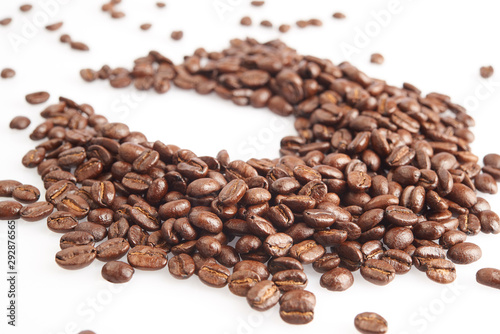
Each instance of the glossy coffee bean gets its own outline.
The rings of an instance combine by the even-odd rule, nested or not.
[[[277,233],[268,236],[265,240],[263,244],[264,250],[270,255],[274,257],[282,257],[287,255],[293,244],[293,239],[288,234],[282,233]]]
[[[22,183],[18,181],[12,180],[0,180],[0,197],[11,197],[13,192],[16,187],[21,186],[22,186]]]
[[[63,211],[56,211],[49,215],[47,219],[47,225],[50,230],[54,232],[64,233],[72,231],[78,224],[78,221],[74,215],[69,212]]]
[[[295,269],[296,270],[303,270],[303,267],[301,263],[297,260],[291,257],[279,257],[271,259],[268,263],[268,268],[269,272],[273,275],[280,271],[291,270]]]
[[[32,222],[41,220],[47,217],[52,213],[54,207],[50,202],[40,201],[42,202],[37,202],[24,206],[20,211],[20,215],[22,219]]]
[[[312,263],[323,256],[325,252],[324,247],[318,244],[312,240],[306,240],[291,247],[289,252],[290,256],[298,260],[304,264],[308,264]]]
[[[457,264],[469,264],[474,262],[480,259],[482,255],[481,249],[476,245],[472,243],[466,242],[462,242],[453,246],[448,250],[447,255],[448,259]]]
[[[136,269],[147,270],[158,270],[164,268],[167,264],[167,255],[165,251],[161,249],[143,245],[138,245],[133,248],[128,252],[127,259],[130,265]]]
[[[174,278],[179,279],[186,279],[190,277],[194,274],[195,270],[195,263],[193,259],[190,255],[186,254],[180,254],[171,258],[168,263],[168,269],[170,273]]]
[[[316,302],[315,296],[311,292],[303,290],[293,290],[285,293],[280,299],[280,316],[282,320],[290,324],[306,324],[311,322],[314,318],[314,309]]]
[[[368,281],[374,284],[379,285],[386,285],[392,281],[395,277],[395,270],[391,264],[385,261],[374,259],[370,259],[365,261],[360,271],[362,276]]]
[[[259,282],[249,290],[246,297],[249,305],[254,309],[258,311],[265,311],[271,308],[277,304],[280,298],[280,290],[273,281],[265,280]]]
[[[11,220],[20,218],[21,214],[21,210],[23,207],[23,205],[15,201],[1,201],[0,204],[0,220]]]
[[[428,278],[438,283],[443,284],[448,284],[453,282],[456,278],[456,271],[455,267],[452,262],[444,259],[434,259],[428,262],[426,273]]]
[[[258,274],[252,271],[248,270],[241,270],[233,273],[228,279],[228,286],[230,291],[234,294],[238,296],[246,297],[249,290],[257,284],[261,280]]]
[[[37,201],[40,197],[40,191],[36,187],[29,185],[22,185],[15,187],[12,193],[12,197],[18,201],[22,203],[33,203]]]
[[[339,267],[331,270],[325,273],[321,277],[320,282],[321,286],[331,291],[344,291],[351,287],[354,282],[354,278],[352,274],[348,269]]]
[[[376,313],[370,312],[366,312],[357,315],[354,320],[354,324],[356,328],[360,333],[367,334],[382,334],[387,333],[388,329],[388,324],[386,320],[381,316]]]
[[[227,285],[230,274],[230,272],[225,266],[215,263],[206,263],[199,269],[198,275],[201,281],[208,286],[217,288],[221,288]]]
[[[105,261],[111,261],[118,260],[126,254],[130,248],[130,244],[126,239],[120,238],[113,238],[115,239],[110,239],[102,243],[96,247],[97,254],[96,256],[98,260]]]
[[[484,268],[479,270],[476,274],[476,281],[479,283],[493,288],[500,289],[500,270],[492,268]]]
[[[72,270],[76,269],[80,269],[86,267],[92,263],[96,257],[96,249],[91,245],[86,245],[84,246],[76,246],[64,249],[58,252],[55,257],[56,263],[63,268]]]
[[[130,281],[135,271],[133,267],[128,264],[124,262],[118,261],[110,261],[105,264],[102,269],[101,272],[102,277],[109,282],[118,284],[123,283]]]
[[[273,282],[279,287],[280,291],[284,292],[296,289],[303,289],[307,286],[308,280],[306,274],[301,270],[292,269],[290,270],[286,270],[278,272],[273,275]]]
[[[60,249],[64,249],[76,246],[83,246],[87,245],[94,246],[95,243],[94,238],[90,233],[81,231],[72,231],[64,234],[60,239]]]

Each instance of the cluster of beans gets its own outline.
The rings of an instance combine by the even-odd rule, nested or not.
[[[300,55],[278,40],[262,44],[252,39],[231,41],[231,47],[221,52],[209,52],[199,49],[178,66],[156,52],[136,60],[133,71],[106,68],[100,71],[84,70],[86,79],[100,77],[119,81],[118,88],[134,82],[139,89],[148,89],[172,80],[175,86],[205,94],[213,92],[237,104],[268,108],[279,115],[295,115],[298,134],[281,140],[281,158],[271,159],[230,160],[224,149],[216,157],[198,156],[189,150],[147,139],[144,134],[130,131],[126,124],[109,122],[88,106],[65,98],[40,113],[46,120],[29,136],[34,140],[44,140],[22,160],[27,167],[37,167],[46,187],[46,200],[58,209],[47,218],[49,229],[64,233],[56,262],[64,268],[75,269],[89,265],[95,258],[107,262],[102,272],[105,279],[118,283],[128,281],[136,269],[157,270],[167,266],[173,276],[182,280],[196,274],[208,287],[228,287],[235,294],[246,297],[252,309],[266,310],[279,303],[281,318],[290,323],[301,324],[313,320],[315,296],[306,290],[307,278],[302,266],[309,264],[322,275],[320,284],[329,290],[342,291],[353,285],[352,271],[360,270],[363,277],[374,284],[385,285],[414,266],[436,282],[450,284],[456,277],[455,265],[474,262],[482,255],[479,247],[465,240],[476,233],[500,233],[500,220],[484,199],[476,196],[476,190],[495,194],[500,176],[500,155],[487,155],[482,168],[468,146],[475,138],[469,129],[475,123],[464,109],[442,94],[432,93],[423,96],[415,86],[405,83],[401,89],[369,77],[347,62],[337,65],[327,60]],[[126,255],[128,263],[117,260]]]

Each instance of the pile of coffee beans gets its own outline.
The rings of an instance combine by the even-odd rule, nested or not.
[[[88,266],[96,259],[107,262],[102,271],[103,278],[115,283],[128,282],[136,270],[160,270],[166,267],[176,279],[187,279],[195,274],[207,286],[221,288],[227,285],[232,293],[246,298],[252,308],[262,311],[279,304],[282,320],[294,324],[306,324],[314,318],[315,295],[305,290],[309,281],[303,269],[308,264],[322,274],[321,285],[331,291],[343,291],[353,285],[352,271],[360,270],[363,278],[376,285],[384,285],[415,267],[437,283],[452,283],[456,277],[455,264],[467,264],[480,259],[481,249],[465,239],[479,233],[500,233],[500,220],[486,200],[476,195],[477,190],[495,194],[500,176],[500,155],[490,154],[484,158],[484,168],[470,149],[474,120],[445,94],[433,93],[423,96],[418,88],[408,83],[399,88],[368,76],[347,62],[335,66],[331,61],[298,54],[279,40],[262,44],[253,39],[236,40],[223,52],[208,52],[201,48],[178,65],[154,51],[136,60],[133,70],[104,68],[98,71],[82,70],[83,79],[108,78],[114,87],[123,87],[132,82],[139,89],[169,87],[170,79],[178,88],[195,90],[201,94],[214,93],[238,105],[265,107],[282,116],[294,115],[298,135],[284,137],[281,142],[281,158],[271,159],[230,160],[227,151],[221,150],[216,157],[201,156],[172,144],[149,140],[144,134],[132,131],[124,123],[112,123],[89,106],[64,98],[40,113],[47,120],[35,128],[29,138],[41,142],[22,159],[25,167],[36,168],[44,182],[46,202],[40,202],[25,215],[30,220],[46,216],[54,207],[58,210],[48,216],[47,225],[53,231],[63,233],[55,262],[65,269],[78,269]],[[357,329],[369,328],[386,323],[379,315],[362,315],[356,319]],[[495,285],[499,277],[487,271],[477,279]],[[8,212],[22,209],[9,204],[1,204],[10,210],[0,211],[0,218],[7,219]],[[120,261],[125,255],[128,263]]]

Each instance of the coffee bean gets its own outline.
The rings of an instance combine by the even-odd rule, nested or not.
[[[72,41],[70,43],[70,47],[75,50],[84,51],[88,51],[90,49],[85,43]]]
[[[466,242],[462,242],[453,246],[449,249],[447,253],[447,257],[453,262],[457,264],[469,264],[474,262],[480,259],[482,255],[481,249],[476,245],[472,243]]]
[[[22,163],[25,167],[29,168],[33,168],[38,166],[43,160],[44,159],[46,154],[46,150],[43,148],[39,148],[37,149],[31,150],[25,154],[23,158],[22,159]]]
[[[76,246],[64,249],[58,252],[55,257],[56,263],[63,268],[72,270],[79,269],[86,267],[92,263],[96,257],[96,249],[91,245],[86,245],[82,246]]]
[[[74,215],[76,218],[81,219],[87,215],[90,210],[88,203],[81,197],[75,194],[69,194],[59,202],[56,206],[58,211],[67,211]]]
[[[221,244],[218,240],[213,237],[209,236],[204,236],[199,238],[196,242],[196,247],[199,253],[204,257],[214,257],[220,254],[221,250]]]
[[[273,275],[281,271],[290,270],[303,270],[303,267],[301,263],[297,260],[291,257],[276,257],[278,258],[274,258],[269,261],[268,266],[269,272]]]
[[[460,231],[464,232],[468,235],[474,235],[478,234],[481,230],[482,226],[480,221],[478,217],[476,215],[470,214],[463,214],[458,216],[459,226]],[[484,215],[488,217],[488,214]]]
[[[190,277],[194,274],[195,270],[195,263],[192,257],[186,254],[179,254],[170,259],[168,263],[168,269],[170,273],[174,278],[181,279],[186,279]]]
[[[388,206],[385,211],[385,217],[389,223],[399,226],[408,226],[416,224],[418,220],[418,216],[411,210],[407,208],[400,206]]]
[[[250,289],[254,287],[257,283],[261,281],[261,280],[258,274],[252,271],[248,270],[241,270],[233,273],[228,279],[228,286],[230,291],[234,294],[238,296],[246,297]]]
[[[26,95],[25,100],[30,104],[40,104],[46,102],[49,98],[50,97],[49,93],[41,91],[42,92],[37,92]]]
[[[54,208],[53,204],[43,201],[42,202],[38,202],[26,205],[20,210],[20,214],[21,218],[29,222],[41,220],[45,218],[51,214]]]
[[[345,291],[353,285],[354,279],[353,275],[349,270],[344,268],[339,267],[331,270],[323,274],[320,281],[321,286],[331,291]]]
[[[448,249],[460,243],[465,242],[466,238],[467,238],[467,234],[461,231],[455,230],[451,230],[446,232],[440,237],[439,244],[444,248]]]
[[[101,274],[103,278],[112,283],[125,283],[130,281],[135,271],[133,267],[128,264],[124,262],[118,261],[110,261],[105,264],[102,269]]]
[[[55,31],[61,28],[63,24],[63,22],[58,22],[56,23],[50,24],[45,26],[45,29],[49,31]]]
[[[484,233],[490,233],[495,234],[500,233],[500,219],[498,215],[494,212],[490,210],[484,210],[478,214],[477,218],[479,218],[481,227],[481,231]],[[469,224],[471,222],[470,218],[469,220]]]
[[[114,238],[106,241],[102,243],[96,247],[97,254],[96,256],[98,260],[105,261],[114,261],[119,259],[127,253],[130,247],[130,245],[128,241],[122,238]]]
[[[335,12],[333,15],[334,18],[339,19],[344,19],[346,18],[345,14],[344,14],[340,12]]]
[[[296,289],[303,289],[307,286],[308,280],[306,274],[302,270],[290,269],[291,270],[286,270],[278,272],[273,275],[273,281],[278,287],[282,292],[285,292]]]
[[[365,261],[360,271],[362,276],[368,281],[374,284],[379,285],[386,285],[392,281],[395,277],[395,270],[391,264],[385,261],[374,259],[370,259]]]
[[[268,254],[274,257],[281,257],[286,256],[293,245],[293,238],[288,235],[284,233],[277,233],[268,236],[263,243],[264,249]]]
[[[31,123],[30,119],[24,116],[17,116],[13,118],[10,123],[9,126],[11,129],[15,129],[22,130],[27,128]]]
[[[304,264],[308,264],[312,263],[323,256],[325,253],[324,247],[318,244],[312,240],[306,240],[297,244],[296,244],[290,248],[290,256],[298,260]]]
[[[404,249],[413,242],[414,238],[412,231],[408,228],[404,227],[396,227],[387,231],[384,237],[384,242],[389,248],[394,249]]]
[[[15,201],[0,201],[0,220],[11,220],[20,218],[21,214],[21,210],[23,209],[23,205]]]
[[[403,250],[393,249],[389,249],[381,256],[381,260],[382,260],[390,264],[394,269],[396,274],[404,274],[411,270],[412,264],[412,259],[410,255]]]
[[[366,312],[357,315],[354,320],[354,324],[356,328],[360,333],[367,334],[380,334],[387,333],[388,329],[388,324],[386,320],[381,316],[376,313],[370,312]]]
[[[250,17],[246,16],[244,17],[240,20],[240,24],[244,26],[250,26],[252,23],[252,21]]]
[[[314,308],[316,303],[316,299],[314,295],[310,292],[303,290],[294,290],[284,293],[280,300],[280,316],[282,320],[290,324],[306,324],[312,321],[314,317]]]
[[[227,268],[222,265],[215,263],[205,263],[201,268],[198,273],[200,280],[205,284],[211,287],[221,288],[227,285],[230,274],[230,272]]]
[[[262,263],[256,261],[250,260],[245,260],[238,262],[234,267],[233,272],[236,272],[242,270],[249,270],[254,272],[258,274],[262,281],[263,280],[267,280],[269,276],[269,272],[266,266]]]
[[[176,41],[181,40],[183,37],[183,31],[173,31],[171,34],[171,38]]]
[[[477,199],[476,195],[473,190],[468,187],[464,185],[459,183],[460,184],[454,184],[452,190],[448,195],[448,199],[454,202],[463,207],[467,208],[471,207],[477,203]]]
[[[38,201],[38,200],[40,196],[40,191],[35,187],[31,185],[21,185],[14,188],[14,189],[12,193],[12,197],[18,201],[22,203],[32,203]]]
[[[60,242],[60,248],[63,249],[70,248],[76,246],[85,246],[87,245],[94,246],[95,242],[94,243],[94,238],[90,233],[81,231],[73,231],[66,233],[61,237]]]
[[[130,265],[135,268],[143,270],[158,270],[164,268],[167,264],[167,255],[165,251],[161,249],[149,246],[143,245],[137,245],[128,252],[127,259]]]
[[[50,230],[54,232],[65,233],[72,231],[78,224],[78,221],[74,215],[69,212],[63,211],[57,211],[50,214],[47,219],[47,225]]]
[[[249,289],[246,297],[249,304],[252,308],[258,311],[265,311],[271,308],[277,304],[280,298],[280,291],[274,282],[268,280],[264,280],[259,282]]]
[[[444,259],[433,259],[428,263],[426,273],[428,278],[438,283],[443,284],[448,284],[453,282],[456,278],[456,271],[455,267],[452,262]]]
[[[492,268],[484,268],[479,270],[476,274],[476,281],[481,284],[498,289],[500,289],[500,270]]]
[[[9,25],[11,23],[12,19],[10,18],[7,18],[0,20],[0,25],[5,26]]]
[[[370,62],[376,64],[383,64],[384,60],[384,56],[378,53],[375,53],[371,55]]]
[[[352,271],[356,271],[362,266],[364,259],[363,254],[360,249],[362,247],[356,242],[352,241],[348,241],[343,243],[337,248],[337,252],[341,260],[341,264],[340,265]]]
[[[265,1],[251,1],[251,5],[257,7],[263,6],[265,3]]]
[[[486,78],[488,78],[492,76],[494,72],[494,70],[492,66],[484,66],[480,67],[480,73],[481,77]]]
[[[279,30],[281,33],[285,33],[289,31],[291,27],[291,26],[287,24],[283,24],[279,26]]]

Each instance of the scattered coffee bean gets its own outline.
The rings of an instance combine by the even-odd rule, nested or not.
[[[171,34],[171,38],[176,41],[181,40],[183,37],[183,31],[173,31]]]
[[[251,5],[257,7],[263,6],[265,3],[265,1],[251,1]]]
[[[472,243],[466,242],[462,242],[453,246],[449,249],[447,253],[447,257],[453,262],[457,264],[469,264],[474,262],[480,259],[482,255],[481,249],[476,245]]]
[[[384,56],[379,53],[375,53],[371,55],[370,62],[376,64],[383,64],[384,60]]]
[[[50,94],[42,91],[43,92],[37,92],[26,95],[25,100],[30,104],[40,104],[45,102],[50,98]]]
[[[45,28],[50,31],[55,31],[61,28],[63,24],[63,22],[56,22],[58,23],[51,24],[46,26]]]
[[[476,275],[476,279],[478,283],[491,287],[498,289],[500,289],[500,270],[492,268],[483,268],[478,271]]]
[[[64,249],[58,252],[55,257],[56,263],[63,268],[72,270],[79,269],[86,267],[92,263],[96,257],[96,249],[91,245],[87,245],[83,246],[76,246]]]
[[[346,17],[346,15],[340,12],[337,12],[333,14],[333,18],[340,19],[345,19]]]
[[[25,12],[27,12],[31,10],[33,6],[30,4],[25,4],[20,6],[20,11]]]
[[[252,23],[252,19],[250,17],[246,16],[244,17],[240,20],[240,24],[244,26],[250,26]]]
[[[285,33],[289,31],[291,27],[291,26],[287,24],[283,24],[279,26],[279,30],[281,33]]]
[[[11,129],[15,129],[22,130],[27,128],[31,123],[30,119],[24,116],[17,116],[13,118],[10,123],[9,126]]]
[[[280,291],[273,281],[265,280],[257,283],[251,288],[249,290],[246,297],[249,304],[252,308],[258,311],[265,311],[271,308],[279,302],[280,296]]]
[[[16,73],[13,69],[9,68],[4,68],[1,72],[0,74],[1,78],[6,79],[14,77]]]
[[[494,70],[492,66],[484,66],[480,68],[480,73],[481,77],[486,78],[488,78],[492,76],[494,72]]]
[[[12,193],[12,197],[18,201],[22,203],[33,203],[37,201],[40,197],[40,191],[35,187],[31,185],[22,185],[15,188]]]
[[[303,290],[293,290],[283,294],[279,302],[280,304],[280,317],[286,322],[290,324],[306,324],[312,321],[314,317],[314,308],[316,303],[316,299],[314,295],[310,292]]]
[[[140,29],[145,31],[150,29],[152,26],[153,25],[149,23],[145,23],[140,25]]]
[[[386,320],[381,316],[376,313],[370,312],[367,312],[359,314],[355,317],[354,323],[355,327],[360,333],[367,334],[382,334],[387,333],[388,329],[388,324]]]
[[[12,19],[10,18],[5,18],[0,20],[0,24],[1,26],[5,26],[9,25],[12,21]]]
[[[15,201],[0,201],[0,220],[11,220],[20,218],[21,214],[22,213],[20,213],[23,207],[22,204],[19,203]]]
[[[161,2],[157,2],[156,5],[158,8],[163,8],[167,5],[165,3]]]
[[[101,273],[103,278],[108,281],[112,283],[125,283],[130,281],[135,271],[133,267],[128,264],[124,262],[118,261],[110,261],[105,264],[102,268]]]
[[[347,269],[338,267],[340,268],[335,268],[323,274],[320,281],[321,286],[331,291],[344,291],[352,286],[354,282],[354,278],[351,272]]]
[[[70,43],[71,48],[75,50],[83,51],[87,51],[90,50],[88,46],[84,43],[80,42],[76,42],[72,41]]]

